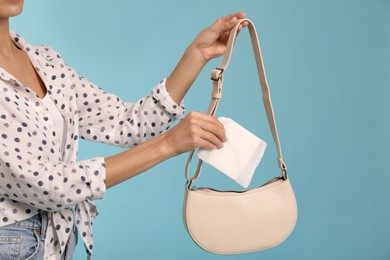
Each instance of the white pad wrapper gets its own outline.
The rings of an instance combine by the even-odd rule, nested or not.
[[[257,137],[234,121],[232,119],[224,117],[219,117],[218,119],[224,126],[228,140],[224,144],[223,148],[219,149],[210,150],[202,148],[198,150],[197,155],[200,159],[209,164],[229,177],[245,188],[249,186],[256,167],[258,166],[266,148],[267,143]]]

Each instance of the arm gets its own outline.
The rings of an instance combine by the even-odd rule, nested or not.
[[[0,124],[8,126],[1,128],[0,144],[6,148],[0,157],[0,201],[5,198],[27,204],[39,209],[49,211],[56,211],[73,206],[79,202],[99,199],[104,196],[105,189],[128,179],[173,156],[202,147],[212,149],[221,147],[226,138],[222,124],[213,117],[202,113],[192,112],[173,128],[163,134],[122,153],[106,158],[99,157],[78,162],[70,161],[62,163],[60,154],[47,144],[54,142],[41,128],[39,124],[28,121],[30,130],[26,131],[19,127],[26,124],[24,116],[13,116],[19,114],[18,107],[13,106],[14,102],[5,102],[6,107],[0,104],[1,117]],[[181,100],[207,60],[222,54],[223,48],[217,48],[221,52],[216,52],[214,47],[207,47],[204,40],[206,36],[215,34],[216,29],[221,28],[220,37],[214,36],[215,41],[227,38],[226,31],[221,25],[225,18],[204,31],[197,37],[188,49],[170,77],[169,90],[177,101]],[[87,89],[80,92],[76,101],[71,94],[63,92],[71,100],[81,103],[77,107],[82,107],[84,111],[77,114],[82,128],[80,134],[85,135],[94,141],[93,131],[87,127],[94,124],[94,120],[101,121],[91,111],[98,110],[104,101],[95,99],[95,92],[99,96],[97,88],[89,85],[82,81],[79,87]],[[65,148],[70,150],[78,138],[77,135],[72,136]],[[77,78],[77,74],[64,65],[64,71],[69,70],[69,79]],[[118,117],[126,119],[133,116],[104,114],[109,119]],[[115,144],[130,140],[128,136],[120,140],[108,140]],[[107,102],[107,108],[112,105],[123,105],[118,99],[115,103]],[[113,131],[117,131],[120,124],[112,121]],[[117,98],[108,94],[103,96],[107,100]],[[101,113],[106,113],[111,110],[104,107]],[[166,116],[174,116],[175,111],[169,112]],[[16,97],[12,95],[11,100],[17,102]],[[69,86],[76,87],[71,80]],[[43,116],[39,120],[44,125]],[[129,106],[128,111],[134,109]],[[53,53],[56,57],[60,58],[57,54]],[[99,127],[96,131],[103,130]],[[35,133],[33,138],[30,133]],[[101,127],[107,127],[106,123]]]
[[[221,148],[227,139],[225,133],[223,125],[215,118],[203,113],[195,112],[191,112],[189,115],[173,128],[167,132],[151,140],[145,142],[131,149],[105,159],[106,169],[106,187],[108,188],[127,180],[151,168],[161,162],[167,159],[185,152],[193,150],[199,147],[203,147],[211,149]]]
[[[214,149],[222,147],[224,142],[227,141],[223,125],[215,118],[206,114],[197,112],[192,112],[172,129],[158,137],[143,143],[133,149],[120,153],[105,159],[106,165],[106,184],[107,188],[111,187],[137,175],[147,170],[161,162],[167,159],[185,152],[193,150],[199,147]],[[232,29],[238,20],[245,17],[245,13],[236,13],[217,20],[213,25],[201,32],[187,49],[176,67],[166,81],[166,88],[172,98],[176,103],[180,103],[204,66],[211,59],[223,55],[226,49],[226,45],[230,30]]]
[[[176,119],[180,119],[184,117],[185,109],[183,105],[174,103],[167,92],[165,86],[166,80],[161,81],[158,85],[154,87],[151,93],[136,102],[124,102],[118,97],[105,91],[86,79],[77,77],[74,81],[77,95],[74,100],[77,105],[80,136],[83,139],[115,145],[130,148],[138,145],[165,132]],[[73,75],[78,75],[73,70]]]
[[[211,26],[207,28],[197,35],[197,36],[187,49],[176,67],[167,79],[166,86],[167,90],[172,98],[176,103],[180,103],[202,69],[209,60],[223,55],[226,49],[226,46],[230,31],[234,26],[239,18],[240,19],[245,18],[245,13],[239,12],[219,19]],[[247,25],[245,22],[243,26]]]

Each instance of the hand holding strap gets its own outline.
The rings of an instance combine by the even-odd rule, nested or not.
[[[271,100],[270,96],[270,92],[263,63],[260,46],[256,30],[254,24],[248,19],[240,19],[230,33],[224,58],[220,67],[213,70],[211,74],[211,79],[213,82],[213,86],[212,99],[208,110],[208,114],[215,116],[222,93],[223,73],[228,66],[239,27],[244,21],[248,22],[248,28],[250,33],[252,45],[256,61],[260,84],[261,85],[263,101],[269,124],[277,150],[278,156],[278,165],[282,172],[282,176],[287,180],[287,167],[283,160],[281,147],[280,143]],[[189,188],[192,182],[197,180],[199,178],[203,161],[199,160],[195,175],[190,179],[189,173],[190,163],[195,151],[190,152],[186,166],[187,187]]]

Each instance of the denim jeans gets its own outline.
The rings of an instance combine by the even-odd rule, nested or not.
[[[44,252],[45,236],[47,225],[47,217],[45,213],[40,213],[28,219],[9,225],[0,228],[0,260],[44,260]],[[77,230],[76,227],[71,234],[64,253],[60,260],[71,260],[77,243]]]

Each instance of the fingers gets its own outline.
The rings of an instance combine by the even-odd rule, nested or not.
[[[217,137],[220,141],[225,142],[227,139],[225,131],[223,124],[214,117],[204,113],[196,112],[191,112],[188,117],[192,120],[192,124],[199,127],[201,129],[206,132],[211,133]]]
[[[204,113],[196,112],[192,112],[184,118],[180,123],[163,135],[163,139],[169,150],[173,151],[173,154],[177,155],[186,152],[194,150],[198,148],[214,149],[222,147],[224,142],[226,142],[227,138],[223,124],[214,117]]]
[[[203,123],[200,127],[202,131],[200,133],[200,137],[205,140],[211,143],[217,148],[221,148],[223,147],[223,143],[227,141],[227,139],[225,131],[223,127],[218,126],[214,124],[207,123]]]
[[[188,117],[191,129],[192,129],[192,137],[195,142],[199,142],[196,144],[192,144],[196,147],[201,147],[210,149],[221,148],[223,147],[223,143],[227,141],[227,139],[224,127],[222,123],[218,121],[215,117],[203,113],[195,112],[191,112]]]
[[[223,124],[219,121],[213,116],[204,113],[193,111],[191,112],[190,112],[188,116],[192,118],[196,118],[209,123],[217,126],[222,129],[224,129],[224,128]]]
[[[247,26],[248,26],[248,22],[246,21],[242,22],[239,26],[238,31],[238,34],[241,30],[243,28]]]
[[[205,149],[215,149],[222,148],[224,144],[213,135],[209,133],[205,132],[203,132],[203,133],[200,137],[197,144],[199,144],[195,147],[207,148]]]
[[[243,12],[236,12],[238,13],[231,14],[222,18],[222,19],[231,22],[229,23],[234,23],[235,25],[235,23],[238,19],[242,19],[245,18],[246,14]]]
[[[244,19],[246,14],[243,12],[238,12],[234,14],[219,18],[213,25],[211,28],[217,33],[219,34],[219,33],[227,31],[232,29],[239,19]]]

